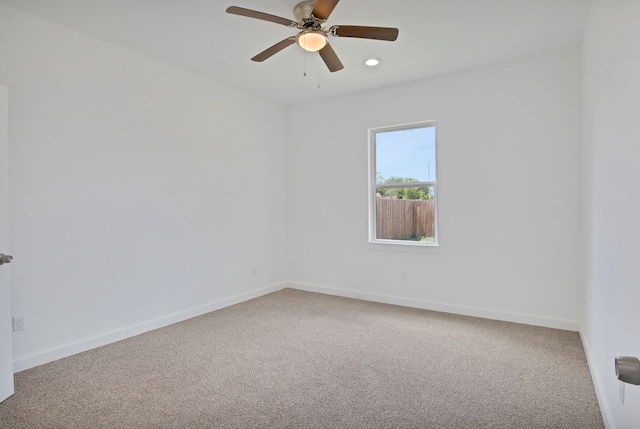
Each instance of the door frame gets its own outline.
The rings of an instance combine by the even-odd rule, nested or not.
[[[0,402],[5,400],[14,393],[13,357],[12,348],[12,342],[10,288],[10,264],[0,265]],[[10,253],[9,232],[9,216],[8,159],[8,88],[0,83],[0,253]]]

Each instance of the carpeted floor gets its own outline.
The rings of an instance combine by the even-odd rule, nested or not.
[[[573,332],[425,311],[286,289],[244,303],[16,374],[16,394],[0,404],[0,428],[431,428],[604,428],[579,335]]]

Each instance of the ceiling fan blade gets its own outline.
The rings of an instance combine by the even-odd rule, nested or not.
[[[371,39],[379,40],[394,41],[398,38],[399,30],[396,28],[378,27],[356,26],[331,26],[330,32],[340,37],[347,37]]]
[[[298,25],[295,21],[277,16],[257,11],[235,6],[231,6],[226,9],[227,14],[228,13],[248,17],[267,21],[291,27],[295,27]]]
[[[339,0],[316,0],[312,13],[315,17],[321,20],[326,20],[332,12],[336,6]]]
[[[330,44],[327,43],[324,48],[322,48],[319,52],[320,55],[330,71],[331,72],[335,72],[343,69],[344,67],[337,55],[333,49]]]
[[[261,62],[269,58],[275,54],[279,52],[285,48],[295,43],[295,37],[290,37],[283,40],[270,47],[264,51],[251,58],[251,60],[257,62]]]

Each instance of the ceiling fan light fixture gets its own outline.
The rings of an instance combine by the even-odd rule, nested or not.
[[[325,47],[327,43],[327,37],[325,33],[321,31],[311,30],[307,30],[299,33],[296,37],[296,41],[298,45],[302,48],[307,51],[314,52],[318,51]]]

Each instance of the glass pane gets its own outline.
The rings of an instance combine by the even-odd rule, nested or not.
[[[376,239],[416,241],[431,243],[435,242],[435,187],[409,187],[399,188],[376,188]]]
[[[436,154],[435,125],[417,128],[386,131],[376,133],[375,147],[376,155],[376,183],[383,184],[421,182],[436,182]]]

